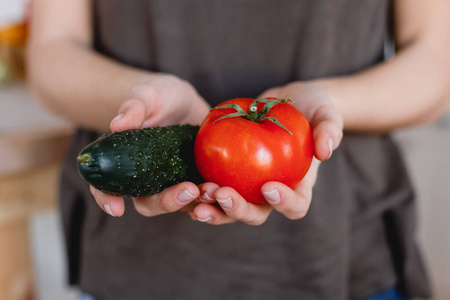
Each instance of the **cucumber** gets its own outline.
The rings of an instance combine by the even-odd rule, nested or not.
[[[84,180],[97,189],[109,194],[136,197],[155,194],[175,184],[185,181],[189,181],[199,184],[203,181],[196,168],[194,157],[194,145],[199,126],[185,125],[172,126],[127,130],[106,135],[86,146],[80,153],[77,159],[79,173]]]

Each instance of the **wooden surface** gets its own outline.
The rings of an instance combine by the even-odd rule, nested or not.
[[[6,176],[23,172],[30,169],[61,161],[67,147],[72,131],[70,128],[34,128],[29,130],[5,134],[0,134],[0,176]]]
[[[29,231],[25,217],[12,219],[8,222],[3,222],[0,225],[0,264],[1,268],[0,273],[0,299],[11,300],[18,300],[33,299],[33,293],[34,289],[33,284],[29,245]]]
[[[30,299],[34,289],[33,285],[29,227],[29,220],[33,213],[57,205],[57,184],[60,171],[60,165],[58,161],[44,166],[11,176],[4,177],[0,177],[0,290],[0,299],[5,300],[21,300]]]
[[[66,151],[73,132],[71,125],[64,120],[51,114],[34,101],[33,97],[24,84],[17,83],[0,87],[0,300],[27,300],[34,299],[34,282],[31,258],[29,221],[33,213],[50,208],[55,207],[57,202],[57,189],[61,163]]]

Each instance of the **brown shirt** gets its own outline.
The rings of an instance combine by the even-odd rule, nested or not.
[[[99,299],[318,299],[359,299],[395,285],[407,296],[428,296],[430,291],[415,241],[414,195],[401,156],[389,136],[361,135],[346,133],[341,146],[329,161],[322,164],[309,213],[304,219],[292,221],[274,212],[263,226],[253,227],[238,223],[224,226],[214,226],[192,221],[184,212],[149,218],[141,217],[127,200],[125,215],[121,218],[111,218],[100,210],[76,170],[76,154],[99,134],[80,130],[74,140],[62,177],[61,202],[70,267],[70,281]],[[213,105],[235,97],[254,97],[266,89],[293,81],[355,73],[384,60],[386,39],[389,33],[389,1],[385,0],[188,0],[94,0],[96,50],[121,62],[149,70],[174,74],[191,82],[203,97]]]

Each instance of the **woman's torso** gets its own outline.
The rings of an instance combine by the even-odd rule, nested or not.
[[[212,226],[193,221],[183,212],[148,219],[138,215],[128,201],[125,217],[115,219],[103,214],[91,197],[85,183],[76,175],[75,155],[99,134],[79,131],[69,154],[62,181],[62,207],[71,267],[71,279],[99,299],[148,299],[146,295],[159,299],[356,299],[397,284],[406,292],[418,295],[427,293],[428,289],[414,240],[409,238],[414,226],[413,194],[397,148],[387,136],[365,136],[346,134],[341,146],[329,161],[322,164],[309,213],[303,220],[291,221],[274,212],[263,226],[253,227],[238,223],[224,226]],[[360,71],[383,60],[386,36],[389,31],[388,1],[372,0],[338,0],[332,1],[276,0],[94,0],[95,50],[127,64],[153,71],[175,74],[191,82],[203,97],[213,105],[235,97],[255,97],[266,89],[293,81],[348,74]]]

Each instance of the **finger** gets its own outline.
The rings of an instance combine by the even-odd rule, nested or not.
[[[220,225],[232,223],[236,222],[237,220],[230,217],[224,212],[221,208],[211,204],[203,203],[199,203],[193,210],[190,214],[192,219],[213,225]]]
[[[142,127],[143,123],[147,116],[146,106],[145,106],[144,102],[138,99],[130,99],[123,102],[119,109],[119,113],[111,122],[110,127],[112,132],[121,131],[131,129],[138,129]]]
[[[195,200],[191,202],[179,209],[179,211],[184,212],[189,212],[193,210],[198,203],[200,203],[200,201],[198,201],[198,198],[196,199]]]
[[[104,212],[114,217],[119,217],[123,215],[125,210],[125,207],[123,198],[119,196],[115,196],[106,194],[90,186],[90,192],[91,192],[100,208],[102,208]]]
[[[287,218],[293,220],[299,219],[303,218],[306,214],[309,208],[310,202],[311,204],[312,191],[306,188],[300,188],[297,193],[284,184],[277,182],[268,182],[263,187],[263,194],[268,202],[274,209],[282,214]]]
[[[286,218],[294,220],[303,218],[307,214],[312,198],[312,190],[316,182],[319,163],[319,160],[314,159],[310,169],[305,177],[297,186],[294,190],[283,184],[278,182],[269,182],[263,185],[262,192],[268,203],[277,211],[284,215]]]
[[[342,139],[343,133],[342,129],[343,127],[343,120],[341,115],[332,106],[325,105],[318,107],[315,111],[311,120],[310,121],[313,131],[315,155],[316,158],[322,161],[330,158],[333,152],[339,145]]]
[[[216,200],[225,213],[231,218],[240,221],[249,225],[260,225],[264,223],[267,219],[272,209],[268,204],[262,204],[256,205],[246,201],[243,197],[232,188],[228,187],[221,187],[216,191],[214,196]]]
[[[199,201],[205,203],[211,203],[216,202],[215,198],[214,197],[215,192],[219,189],[219,186],[216,184],[211,182],[207,182],[199,185],[200,194]]]
[[[157,194],[150,196],[146,196],[135,198],[133,199],[136,210],[141,214],[148,217],[155,216],[162,214],[174,212],[179,210],[188,205],[199,197],[200,193],[198,187],[194,183],[188,182],[185,182],[172,186]]]
[[[337,127],[335,123],[329,121],[325,121],[320,123],[315,127],[313,129],[314,151],[314,155],[318,160],[323,161],[328,159],[332,156],[333,152],[339,145],[342,139],[342,131]]]

